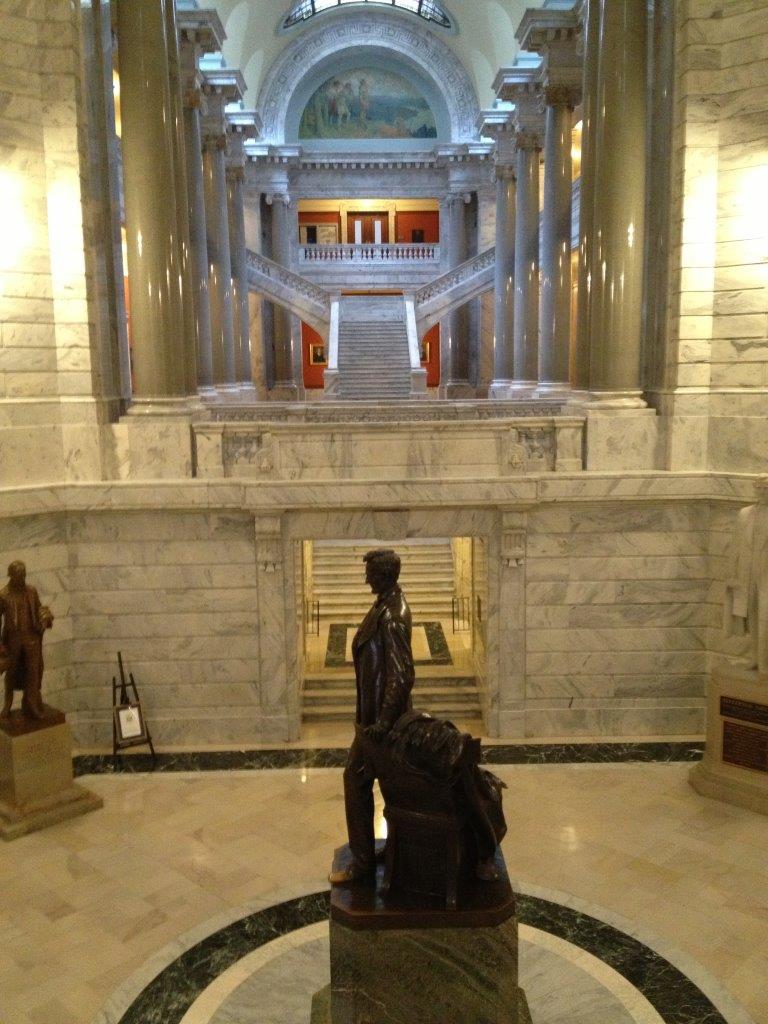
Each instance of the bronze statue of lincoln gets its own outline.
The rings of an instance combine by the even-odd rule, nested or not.
[[[412,623],[410,608],[398,583],[401,564],[399,556],[392,549],[376,549],[365,554],[366,581],[377,596],[375,601],[356,633],[352,647],[357,693],[356,725],[370,740],[381,741],[401,716],[411,708],[411,694],[415,675],[411,645]],[[362,744],[357,734],[349,753],[344,776],[345,807],[352,862],[348,868],[331,874],[330,881],[335,884],[371,877],[375,872],[374,806],[373,789],[375,770],[364,754]]]

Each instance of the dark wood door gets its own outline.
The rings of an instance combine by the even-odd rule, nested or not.
[[[361,244],[373,244],[377,241],[376,234],[376,224],[380,224],[380,240],[383,245],[389,242],[389,219],[387,213],[353,213],[348,213],[348,244],[355,244],[358,238]],[[356,224],[361,225],[357,230]]]

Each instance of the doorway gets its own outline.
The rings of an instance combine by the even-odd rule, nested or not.
[[[348,238],[350,243],[357,244],[389,244],[389,216],[387,211],[380,212],[348,212]]]
[[[487,602],[487,573],[478,555],[480,540],[466,537],[385,542],[376,539],[347,541],[303,541],[301,574],[302,670],[302,735],[324,737],[349,732],[355,715],[356,695],[352,643],[357,627],[375,599],[364,581],[363,554],[376,547],[394,547],[402,561],[400,581],[413,615],[412,645],[416,672],[414,707],[448,719],[470,732],[483,728],[478,680],[485,677],[484,609]]]

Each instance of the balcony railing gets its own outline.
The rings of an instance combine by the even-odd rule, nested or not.
[[[407,263],[414,264],[440,264],[440,248],[439,244],[423,243],[405,244],[339,244],[335,245],[303,244],[298,247],[298,265],[337,264],[397,264]]]

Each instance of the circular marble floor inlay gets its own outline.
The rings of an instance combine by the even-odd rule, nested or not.
[[[170,962],[143,990],[120,1016],[109,1016],[123,1024],[307,1024],[312,993],[328,983],[328,892],[319,892],[257,911],[207,936]],[[731,1024],[686,974],[639,940],[587,914],[533,895],[518,896],[521,949],[521,979],[536,1024]]]

